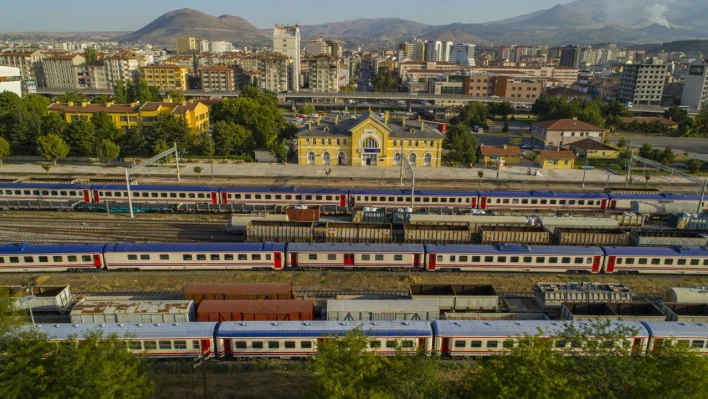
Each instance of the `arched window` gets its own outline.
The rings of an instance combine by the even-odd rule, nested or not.
[[[325,151],[322,155],[323,161],[323,165],[330,165],[330,153]]]
[[[394,155],[394,165],[400,165],[402,160],[401,155],[400,153],[396,152]]]
[[[315,161],[315,156],[314,152],[310,151],[307,154],[307,158],[309,166],[310,165],[314,165]]]
[[[340,151],[337,155],[338,163],[340,165],[345,165],[346,156],[345,153]]]
[[[416,164],[417,157],[415,153],[410,153],[408,157],[409,162],[411,166],[415,166]]]
[[[424,166],[428,167],[431,166],[432,162],[432,156],[429,152],[424,155]]]
[[[379,144],[377,140],[373,137],[369,137],[365,139],[365,140],[362,147],[366,149],[375,149],[379,148]]]

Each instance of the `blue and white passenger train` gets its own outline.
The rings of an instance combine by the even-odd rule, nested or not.
[[[555,339],[569,324],[578,329],[589,326],[588,322],[532,321],[509,321],[505,320],[473,321],[434,320],[431,324],[427,321],[376,321],[372,322],[354,321],[284,321],[274,322],[258,321],[236,322],[153,323],[59,324],[39,324],[35,328],[46,335],[50,341],[65,342],[73,339],[80,341],[90,332],[100,331],[105,337],[115,334],[126,345],[127,349],[137,355],[158,358],[196,358],[201,356],[222,359],[247,358],[300,358],[316,355],[318,342],[343,335],[357,328],[367,335],[368,341],[367,351],[381,355],[394,355],[398,349],[404,353],[426,352],[447,357],[487,357],[506,353],[518,345],[518,341],[528,335]],[[611,321],[609,328],[625,336],[612,344],[629,349],[635,354],[643,354],[657,350],[658,346],[684,342],[702,354],[708,354],[708,324],[688,322]],[[554,344],[555,350],[571,355],[583,352],[583,348],[576,347],[570,342],[558,340]]]
[[[234,211],[277,210],[294,206],[319,206],[326,212],[349,212],[351,208],[364,206],[397,208],[411,206],[411,190],[344,189],[295,187],[242,187],[133,185],[130,189],[133,202],[137,204],[144,203],[173,205],[180,204],[223,205]],[[542,191],[519,192],[416,190],[413,197],[415,207],[430,208],[447,208],[461,211],[473,209],[490,210],[498,209],[545,210],[629,211],[633,202],[652,205],[670,204],[695,211],[700,200],[700,195],[668,194],[613,194]],[[0,205],[7,201],[64,201],[89,203],[128,202],[128,192],[125,185],[42,184],[30,183],[0,183]],[[702,201],[701,208],[707,211],[706,201]]]
[[[653,247],[584,247],[562,246],[531,246],[523,244],[469,245],[368,244],[248,243],[171,243],[65,244],[0,243],[0,272],[50,272],[96,270],[281,270],[312,269],[323,270],[332,269],[426,271],[512,272],[650,274],[708,274],[708,248],[695,246]]]

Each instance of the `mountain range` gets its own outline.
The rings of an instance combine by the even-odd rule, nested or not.
[[[400,41],[414,36],[428,40],[444,40],[485,44],[589,44],[601,42],[617,42],[629,44],[644,43],[656,43],[664,41],[708,39],[708,2],[701,0],[662,1],[656,0],[577,0],[570,3],[503,20],[484,23],[456,23],[444,25],[432,25],[396,18],[366,18],[314,25],[300,25],[302,42],[320,36],[330,39],[382,41]],[[259,43],[266,45],[271,41],[272,28],[260,30],[242,18],[228,15],[216,17],[190,9],[182,9],[167,13],[138,31],[122,37],[122,42],[135,42],[174,43],[175,36],[189,36],[211,40],[227,40],[238,44]]]

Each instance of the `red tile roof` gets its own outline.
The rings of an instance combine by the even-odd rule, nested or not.
[[[559,120],[555,120],[543,121],[534,123],[534,126],[538,126],[538,127],[553,131],[562,130],[590,131],[604,131],[604,129],[600,127],[581,121],[573,119],[561,119]]]
[[[480,146],[480,150],[483,156],[520,156],[522,152],[521,151],[520,147],[516,146],[506,146],[506,148],[498,146],[485,146]]]
[[[132,106],[128,104],[113,104],[109,106],[98,104],[88,104],[84,107],[80,103],[69,106],[68,104],[52,104],[47,108],[50,110],[54,110],[66,112],[95,113],[95,112],[118,113],[129,113],[138,112],[139,106]]]
[[[602,150],[615,151],[619,151],[618,149],[602,143],[602,142],[589,138],[577,141],[576,141],[568,145],[577,149],[586,150],[586,149],[593,150]]]
[[[560,160],[575,159],[576,157],[574,152],[565,150],[559,151],[541,150],[540,154],[543,159],[550,160]]]

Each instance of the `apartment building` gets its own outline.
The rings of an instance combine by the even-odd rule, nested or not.
[[[660,106],[668,69],[668,65],[656,64],[626,64],[624,69],[620,84],[620,89],[618,93],[618,99],[623,102],[632,102],[634,107],[643,105],[648,106]]]
[[[314,39],[310,41],[305,45],[304,50],[307,55],[312,56],[316,56],[328,53],[327,52],[327,45],[325,41],[321,38]]]
[[[43,66],[46,82],[46,87],[50,88],[73,89],[86,87],[86,79],[88,75],[88,69],[85,64],[85,60],[83,56],[79,55],[64,55],[60,56],[47,57],[43,60],[44,68]]]
[[[490,74],[482,73],[477,73],[470,76],[468,92],[466,94],[479,97],[484,97],[493,95],[494,91],[495,76]]]
[[[276,24],[274,29],[273,38],[273,51],[288,57],[293,61],[286,65],[291,69],[287,72],[288,84],[290,91],[298,92],[301,86],[300,80],[301,78],[301,58],[300,31],[297,25],[293,26],[281,25]]]
[[[325,43],[327,47],[326,48],[326,53],[330,55],[335,58],[341,58],[342,56],[342,48],[337,40],[326,40]]]
[[[399,65],[400,75],[404,81],[416,81],[419,79],[413,79],[412,73],[425,74],[427,73],[431,75],[450,72],[461,71],[465,69],[463,66],[447,62],[439,62],[429,61],[418,62],[413,61],[409,62],[401,62]]]
[[[456,44],[451,46],[449,60],[450,63],[467,67],[475,66],[475,45],[469,44]]]
[[[16,68],[20,69],[20,75],[23,81],[35,81],[37,87],[46,87],[46,81],[44,77],[43,65],[42,60],[47,56],[39,50],[31,52],[10,52],[0,53],[0,66]]]
[[[240,89],[240,74],[237,67],[221,66],[215,66],[213,67],[205,67],[200,69],[201,88],[204,90],[217,91],[234,91]]]
[[[559,66],[563,67],[572,68],[579,68],[580,56],[580,48],[577,46],[569,45],[562,48],[560,56],[560,61]]]
[[[118,81],[126,82],[133,79],[133,75],[138,72],[140,63],[137,57],[127,56],[110,56],[103,59],[104,64],[106,69],[108,86],[111,88],[115,87]]]
[[[142,77],[147,81],[148,85],[161,90],[174,90],[183,91],[187,89],[187,80],[188,70],[187,68],[174,65],[152,65],[139,68]]]
[[[311,58],[308,62],[309,80],[309,85],[310,91],[317,92],[339,92],[339,62],[337,58],[330,55],[322,55]]]
[[[88,72],[85,82],[85,88],[94,89],[112,89],[114,86],[109,86],[108,82],[108,78],[107,69],[105,65],[101,60],[91,65],[87,65],[86,68]]]
[[[258,63],[257,76],[258,87],[262,89],[278,93],[288,91],[289,85],[289,78],[291,59],[282,54],[272,53],[274,54],[265,54],[257,56]]]
[[[540,96],[540,94],[544,92],[546,85],[546,79],[541,77],[517,76],[494,76],[494,95],[507,98],[516,99],[534,100]]]
[[[176,42],[177,54],[189,54],[197,50],[197,42],[195,38],[191,37],[177,37]]]
[[[689,65],[687,74],[685,79],[683,91],[681,99],[681,105],[700,108],[708,104],[708,59],[698,59]]]

